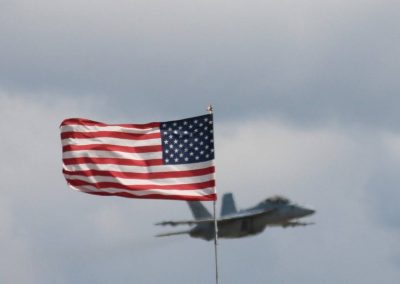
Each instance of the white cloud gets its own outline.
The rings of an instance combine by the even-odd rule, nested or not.
[[[12,205],[12,201],[8,200],[3,197],[0,197],[0,251],[2,252],[2,256],[0,259],[0,281],[3,283],[28,283],[36,280],[37,267],[35,263],[35,259],[31,249],[31,244],[29,238],[24,234],[23,229],[18,226],[14,217],[15,212],[12,211],[15,209]]]
[[[152,227],[154,222],[167,219],[184,219],[192,217],[184,202],[95,197],[69,190],[61,174],[61,153],[58,126],[62,119],[73,116],[80,116],[107,121],[111,120],[95,106],[101,102],[94,103],[90,98],[48,99],[42,96],[38,100],[9,95],[4,92],[0,94],[0,131],[7,134],[1,142],[2,160],[0,164],[2,183],[0,199],[0,236],[2,255],[0,270],[2,283],[30,283],[31,278],[40,283],[70,283],[74,282],[97,283],[121,283],[133,277],[136,283],[156,283],[173,279],[176,283],[189,283],[194,276],[200,283],[213,281],[212,244],[184,237],[156,239],[152,235],[168,229]],[[374,283],[381,279],[387,283],[394,283],[399,276],[394,259],[400,254],[394,247],[398,240],[391,229],[381,225],[386,215],[376,218],[378,207],[370,202],[377,190],[368,186],[371,177],[376,175],[376,157],[387,158],[381,153],[397,147],[397,143],[376,133],[362,133],[338,127],[306,129],[293,127],[279,121],[260,118],[239,123],[216,123],[217,186],[220,194],[230,191],[235,193],[239,209],[250,206],[273,194],[282,194],[301,204],[312,204],[318,212],[311,218],[317,225],[304,228],[286,229],[273,228],[256,237],[240,240],[220,240],[221,278],[231,283],[253,282],[262,283],[266,277],[274,282],[336,283],[348,281],[354,283]],[[113,119],[131,121],[130,114],[125,114]]]
[[[287,126],[278,122],[259,119],[261,120],[251,121],[241,124],[230,124],[217,127],[229,132],[218,140],[217,135],[217,162],[221,168],[217,174],[221,176],[220,186],[235,189],[238,193],[246,191],[268,194],[273,194],[277,192],[282,192],[298,196],[296,188],[302,188],[306,184],[314,184],[320,186],[315,179],[321,181],[339,174],[344,171],[341,167],[350,167],[356,157],[358,144],[344,132],[337,128],[321,129],[301,129]],[[358,174],[355,172],[353,178],[357,178]],[[363,168],[369,166],[363,164]]]
[[[232,261],[238,252],[247,264],[262,259],[272,267],[265,268],[257,262],[256,267],[244,275],[255,273],[259,282],[262,276],[257,270],[266,271],[269,279],[290,283],[296,281],[303,283],[342,283],[350,281],[354,283],[374,283],[383,278],[389,283],[393,283],[399,276],[393,258],[400,253],[393,248],[398,239],[390,230],[382,230],[382,226],[376,223],[377,209],[372,201],[378,193],[376,187],[371,191],[368,186],[370,179],[377,173],[376,157],[383,155],[384,144],[380,143],[380,133],[360,133],[351,129],[337,128],[301,129],[288,126],[279,122],[261,119],[240,124],[219,125],[218,129],[229,130],[217,142],[217,185],[220,193],[232,190],[237,197],[238,207],[244,208],[253,205],[260,200],[273,194],[283,194],[301,204],[311,204],[318,212],[311,218],[317,225],[301,229],[271,229],[266,231],[262,237],[247,240],[243,246],[239,243],[228,243],[222,245],[228,263],[225,267],[233,267],[241,271]],[[236,274],[231,276],[229,268],[225,268],[230,283],[239,283],[246,280]]]

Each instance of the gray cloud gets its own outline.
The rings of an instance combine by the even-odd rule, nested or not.
[[[95,6],[89,1],[56,2],[43,0],[33,6],[29,1],[4,2],[1,14],[2,25],[0,29],[4,43],[0,45],[0,83],[5,88],[49,93],[53,92],[79,96],[83,94],[95,94],[99,100],[105,100],[112,108],[107,111],[111,114],[120,112],[129,113],[139,108],[152,109],[170,116],[183,111],[190,113],[197,111],[209,102],[213,102],[222,118],[229,118],[260,115],[279,116],[292,122],[312,124],[336,121],[346,124],[356,124],[397,129],[399,118],[397,110],[399,85],[396,75],[400,61],[397,11],[399,7],[395,1],[299,1],[295,3],[267,1],[238,2],[234,4],[223,1],[197,1],[189,3],[177,0],[169,3],[144,1],[124,2],[119,5],[106,1],[97,1]]]

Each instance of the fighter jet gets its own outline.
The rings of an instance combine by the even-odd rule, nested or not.
[[[315,211],[292,203],[286,198],[280,196],[276,196],[266,199],[255,206],[247,209],[238,211],[235,204],[232,193],[226,193],[223,197],[220,218],[217,219],[218,229],[218,238],[238,238],[255,235],[263,232],[266,227],[275,226],[279,226],[284,228],[309,225],[314,223],[306,223],[298,221],[298,219],[315,213]],[[190,225],[195,227],[188,230],[160,234],[155,236],[160,237],[184,234],[188,234],[194,238],[198,238],[209,241],[214,239],[214,219],[201,202],[191,200],[188,204],[191,210],[194,220],[173,221],[166,221],[155,224],[158,225],[169,225],[173,226],[182,225]]]

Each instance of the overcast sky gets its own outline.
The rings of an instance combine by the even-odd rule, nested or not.
[[[218,193],[234,192],[238,208],[249,207],[274,194],[283,194],[295,202],[316,208],[317,214],[309,218],[317,225],[290,229],[272,228],[257,236],[238,240],[220,240],[220,283],[399,283],[400,279],[400,110],[400,2],[395,0],[312,0],[282,1],[258,0],[210,1],[152,0],[128,1],[0,0],[0,152],[2,156],[0,164],[0,284],[45,283],[214,283],[213,243],[182,236],[160,239],[152,237],[164,230],[152,224],[160,220],[191,218],[186,202],[97,197],[76,192],[68,188],[61,172],[61,148],[58,125],[66,117],[83,117],[111,123],[141,123],[176,119],[203,114],[207,105],[213,102],[215,109],[215,132]]]

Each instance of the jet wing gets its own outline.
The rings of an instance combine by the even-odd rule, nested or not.
[[[264,215],[267,215],[275,211],[275,209],[267,210],[261,209],[263,210],[256,210],[240,212],[230,215],[224,216],[218,219],[217,220],[218,223],[225,223],[241,219],[245,219]],[[154,224],[157,225],[163,225],[161,226],[169,225],[173,226],[182,225],[192,225],[208,223],[213,223],[215,219],[211,218],[206,218],[208,219],[189,220],[173,221],[165,221]]]
[[[298,222],[294,221],[292,222],[287,222],[282,224],[282,227],[286,228],[287,227],[291,227],[304,226],[316,224],[312,222],[307,223],[303,222]]]
[[[172,232],[159,234],[154,237],[163,237],[175,235],[185,234],[189,234],[190,233],[190,229],[189,231],[182,231]]]

